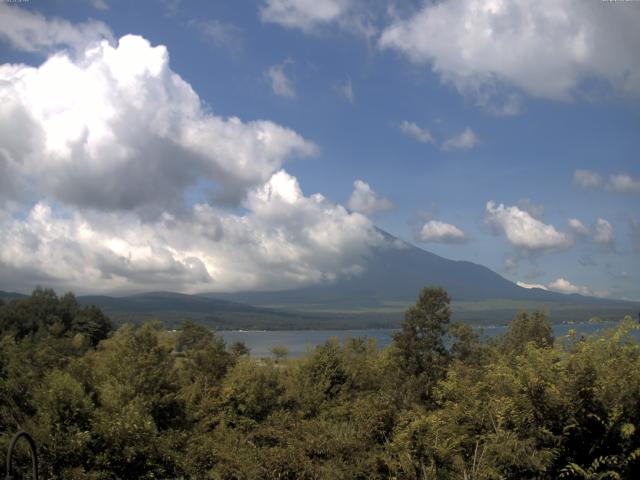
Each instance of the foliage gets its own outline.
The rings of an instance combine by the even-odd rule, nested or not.
[[[289,348],[284,345],[276,345],[271,349],[271,353],[275,356],[276,361],[280,361],[284,359],[288,356],[289,352]]]
[[[22,428],[32,432],[40,449],[43,478],[76,480],[124,478],[295,479],[613,479],[640,478],[640,349],[637,324],[627,317],[611,331],[584,338],[574,333],[556,340],[542,312],[521,312],[503,337],[487,343],[466,325],[450,324],[449,296],[442,289],[423,289],[415,306],[408,309],[403,327],[389,347],[380,351],[372,340],[351,338],[342,343],[333,338],[299,359],[254,359],[240,344],[227,348],[222,339],[206,328],[187,321],[177,333],[167,332],[158,324],[126,325],[109,334],[104,316],[96,310],[79,308],[70,294],[58,299],[53,292],[39,289],[29,298],[0,305],[0,432],[0,452],[6,449],[10,433]]]
[[[553,346],[554,339],[551,325],[546,320],[546,315],[538,310],[533,312],[520,312],[511,323],[508,331],[501,340],[502,349],[507,352],[516,353],[521,353],[529,342],[533,342],[538,348],[549,348]]]
[[[84,336],[90,345],[95,346],[100,340],[105,339],[111,330],[111,322],[100,310],[93,306],[81,307],[72,293],[68,293],[59,298],[52,289],[45,289],[38,287],[33,292],[31,296],[23,299],[17,299],[5,304],[0,304],[0,335],[9,334],[18,339],[28,336],[34,336],[40,338],[50,336],[58,338],[79,336]]]
[[[416,394],[420,401],[427,402],[432,400],[432,391],[438,380],[442,379],[445,374],[450,355],[444,344],[444,336],[447,331],[451,316],[450,297],[444,289],[427,287],[422,290],[415,305],[409,308],[406,312],[401,331],[394,336],[399,367],[401,371],[409,380],[410,389]]]

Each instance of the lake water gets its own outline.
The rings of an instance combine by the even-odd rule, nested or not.
[[[383,348],[391,342],[393,333],[398,330],[392,329],[367,329],[363,330],[300,330],[278,331],[217,331],[228,344],[237,341],[242,341],[249,348],[252,357],[264,357],[271,356],[271,349],[276,346],[283,345],[289,349],[289,357],[294,358],[302,356],[316,346],[325,342],[332,337],[337,337],[341,342],[350,337],[363,337],[375,339],[379,348]],[[553,326],[554,334],[556,338],[567,335],[570,329],[575,329],[579,335],[588,335],[615,326],[615,324],[565,324]],[[482,329],[486,337],[492,337],[505,333],[508,327],[503,325],[494,327],[486,327]]]

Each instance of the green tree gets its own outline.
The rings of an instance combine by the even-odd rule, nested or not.
[[[444,289],[427,287],[422,290],[415,305],[409,308],[406,312],[401,331],[395,334],[393,339],[396,349],[400,367],[406,376],[413,377],[412,383],[417,387],[419,398],[423,401],[429,401],[431,397],[431,392],[437,381],[444,376],[450,358],[444,343],[444,336],[447,330],[451,315],[450,304],[450,297]]]
[[[81,334],[86,336],[90,345],[94,346],[100,341],[107,338],[112,328],[109,318],[95,306],[80,306],[72,293],[68,293],[59,298],[53,290],[37,287],[30,297],[13,300],[0,307],[0,334],[9,334],[19,339],[29,336],[35,336],[41,338],[51,336],[56,338],[69,337]]]
[[[518,354],[523,351],[528,342],[532,342],[538,347],[545,348],[549,348],[553,346],[554,342],[553,330],[546,318],[546,314],[541,311],[535,311],[533,312],[520,312],[512,321],[509,326],[509,329],[500,340],[501,345],[504,351]]]
[[[185,425],[184,403],[178,398],[179,386],[175,364],[175,357],[171,355],[171,348],[162,344],[161,339],[162,331],[159,324],[146,324],[138,328],[128,325],[121,327],[112,337],[101,344],[101,348],[87,359],[98,407],[95,412],[92,428],[95,435],[95,468],[122,478],[156,478],[177,477],[176,464],[172,457],[174,431]]]
[[[279,369],[275,368],[270,362],[260,366],[248,359],[243,359],[230,371],[223,384],[222,397],[222,402],[229,414],[228,419],[233,419],[234,417],[247,418],[258,422],[264,420],[269,414],[283,403],[285,388]]]
[[[186,401],[191,416],[196,420],[209,413],[219,395],[222,381],[230,368],[235,364],[237,357],[226,350],[224,340],[209,329],[187,320],[183,326],[176,340],[175,351],[182,355],[177,366],[178,375],[181,386],[179,396]]]
[[[474,330],[471,326],[460,323],[454,323],[449,326],[448,334],[453,342],[450,349],[451,358],[473,365],[479,365],[485,361],[486,348],[483,345],[478,334]]]
[[[229,346],[229,350],[233,357],[238,358],[243,356],[247,356],[250,354],[250,350],[243,341],[235,341]]]
[[[80,468],[91,468],[93,453],[91,449],[92,436],[91,425],[95,406],[81,383],[74,379],[72,375],[67,372],[59,370],[54,370],[45,377],[43,383],[34,388],[34,402],[37,407],[37,413],[33,419],[32,433],[38,441],[41,459],[46,471],[42,472],[48,477],[59,478],[69,478],[69,470]]]
[[[323,345],[318,345],[310,355],[302,361],[296,373],[296,400],[301,406],[304,413],[309,416],[317,415],[321,409],[328,403],[334,403],[341,392],[347,385],[350,378],[345,365],[341,347],[336,337],[328,339]]]

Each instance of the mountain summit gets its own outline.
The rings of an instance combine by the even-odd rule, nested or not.
[[[288,290],[274,291],[223,293],[211,293],[212,296],[258,305],[330,304],[345,306],[373,306],[388,302],[410,302],[425,285],[443,286],[455,301],[478,301],[490,299],[503,299],[523,301],[564,301],[577,297],[587,301],[598,300],[576,295],[568,295],[537,289],[527,289],[519,286],[486,267],[472,262],[450,260],[402,241],[388,233],[380,230],[394,247],[377,247],[363,262],[364,269],[361,274],[340,278],[333,282]]]

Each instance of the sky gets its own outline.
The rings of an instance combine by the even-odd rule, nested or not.
[[[342,276],[362,276],[367,257],[381,248],[402,248],[377,229],[445,257],[481,263],[522,286],[640,301],[640,2],[581,0],[441,0],[228,0],[210,1],[24,0],[0,2],[0,289],[27,292],[38,285],[84,293],[126,293],[157,290],[196,292],[281,289],[330,282]]]

